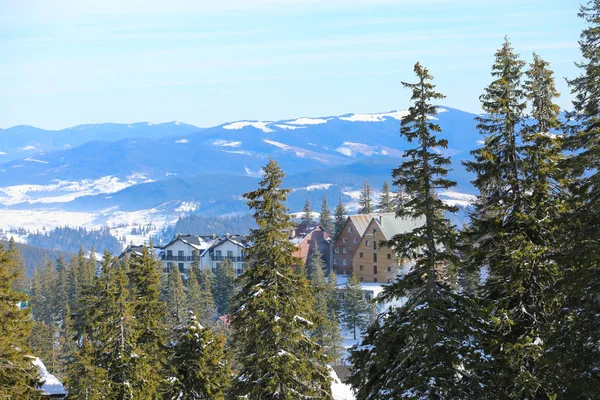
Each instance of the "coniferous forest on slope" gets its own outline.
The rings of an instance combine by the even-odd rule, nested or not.
[[[101,261],[82,253],[41,265],[29,283],[15,243],[0,248],[0,397],[10,399],[36,399],[38,376],[29,355],[40,356],[52,372],[63,379],[72,399],[333,399],[328,365],[340,358],[339,319],[348,327],[365,327],[362,339],[350,352],[351,373],[348,381],[359,399],[600,399],[600,106],[600,2],[592,1],[579,12],[588,25],[581,35],[580,75],[568,80],[574,99],[572,111],[563,115],[555,102],[558,95],[551,65],[535,53],[528,60],[516,53],[507,37],[496,52],[489,83],[479,98],[484,113],[476,119],[483,144],[472,152],[472,161],[465,163],[479,192],[465,227],[452,226],[450,219],[457,209],[440,200],[435,192],[455,186],[447,177],[451,159],[444,151],[449,145],[434,117],[443,94],[437,91],[431,71],[417,62],[414,67],[414,81],[403,83],[411,98],[411,108],[400,124],[400,134],[412,145],[389,179],[406,196],[393,205],[397,217],[424,217],[424,224],[385,243],[415,266],[385,289],[375,302],[404,301],[372,317],[354,278],[340,291],[333,275],[325,276],[318,256],[310,260],[308,268],[300,268],[286,233],[292,226],[285,204],[289,191],[281,186],[285,174],[274,160],[265,165],[259,187],[244,195],[256,226],[251,232],[247,269],[237,280],[229,263],[220,264],[213,276],[195,266],[184,278],[176,268],[165,274],[148,246],[140,255],[119,259],[107,251]],[[344,216],[342,203],[334,215]]]

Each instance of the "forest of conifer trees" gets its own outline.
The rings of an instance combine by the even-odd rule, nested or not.
[[[443,151],[450,146],[435,118],[443,94],[437,92],[431,72],[418,62],[414,67],[415,81],[402,83],[410,93],[411,106],[400,124],[400,134],[410,145],[399,166],[392,171],[378,206],[372,205],[369,182],[365,180],[360,203],[361,212],[392,211],[400,218],[424,218],[423,225],[383,243],[414,265],[369,304],[355,276],[339,287],[335,273],[328,271],[317,248],[302,269],[287,235],[292,222],[285,204],[290,190],[281,187],[285,174],[273,158],[265,165],[259,187],[244,196],[253,219],[245,272],[236,279],[231,263],[222,262],[214,273],[193,264],[187,275],[174,268],[165,274],[151,247],[144,247],[141,255],[118,258],[107,250],[101,261],[81,250],[68,260],[63,257],[39,266],[29,282],[17,245],[0,246],[0,399],[38,399],[39,378],[30,357],[40,357],[51,372],[63,380],[71,399],[332,399],[330,367],[344,358],[340,326],[352,332],[359,341],[349,352],[350,375],[348,381],[358,400],[419,399],[600,399],[600,1],[592,1],[581,7],[580,16],[588,25],[581,35],[580,75],[567,81],[574,96],[572,112],[562,112],[556,104],[558,93],[550,64],[535,53],[527,61],[515,52],[507,37],[494,55],[490,82],[479,98],[484,113],[476,119],[482,142],[465,166],[475,177],[473,184],[478,192],[466,225],[458,229],[450,221],[457,208],[439,199],[437,193],[456,186],[449,176],[450,156]],[[320,222],[335,238],[340,234],[347,212],[341,198],[332,215],[324,198]],[[308,197],[303,220],[314,223]],[[375,303],[395,304],[377,315]],[[234,222],[249,225],[246,219]]]

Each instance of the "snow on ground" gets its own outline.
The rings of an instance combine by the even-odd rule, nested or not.
[[[15,205],[21,203],[35,204],[42,203],[60,203],[69,202],[79,197],[107,193],[114,193],[133,185],[146,182],[151,182],[151,180],[142,175],[129,176],[125,182],[114,176],[106,176],[99,179],[90,179],[79,181],[65,181],[55,180],[51,183],[46,185],[36,185],[28,184],[0,187],[0,204],[8,206]]]
[[[278,147],[284,150],[291,150],[292,148],[293,147],[276,141],[265,139],[263,141],[268,144]]]
[[[476,199],[476,196],[452,191],[446,191],[438,193],[443,202],[447,204],[452,206],[467,207],[471,205]]]
[[[43,382],[42,386],[40,388],[42,395],[63,395],[68,393],[60,381],[53,375],[48,372],[44,364],[40,359],[36,357],[32,357],[32,362],[38,369],[38,371]]]
[[[300,188],[296,188],[292,189],[292,192],[298,191],[302,191],[325,190],[329,189],[332,185],[333,184],[327,183],[325,184],[314,184],[306,187]]]
[[[343,142],[342,146],[338,147],[336,151],[342,154],[353,157],[357,154],[363,154],[367,156],[370,156],[374,154],[378,154],[377,147],[372,146],[360,143],[350,142]]]
[[[220,139],[212,142],[213,145],[223,147],[241,147],[239,146],[243,143],[240,141],[229,141]]]
[[[263,131],[267,133],[274,132],[274,130],[270,128],[268,122],[250,121],[239,121],[223,126],[223,129],[230,130],[238,130],[249,126]]]
[[[282,129],[292,130],[299,129],[305,129],[305,127],[303,126],[294,126],[282,124],[277,124],[273,126],[275,126]]]
[[[26,158],[25,157],[24,161],[33,162],[34,162],[45,164],[49,164],[49,162],[41,160],[35,159],[34,156],[31,156]]]
[[[338,119],[353,122],[380,122],[385,121],[388,117],[393,119],[400,120],[408,115],[408,111],[404,110],[402,111],[395,111],[386,113],[366,114],[353,114],[348,117],[341,117]]]
[[[355,397],[349,385],[342,383],[333,369],[334,368],[328,367],[331,379],[332,379],[332,384],[331,388],[334,400],[354,400]]]
[[[304,117],[302,118],[298,118],[294,120],[290,121],[287,121],[286,124],[297,125],[308,125],[323,124],[327,123],[328,119],[318,118],[312,118]]]
[[[20,152],[27,151],[32,151],[37,149],[34,146],[30,145],[26,146],[25,146],[18,149],[18,151],[22,151]]]

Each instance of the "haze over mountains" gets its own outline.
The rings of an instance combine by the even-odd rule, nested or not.
[[[148,123],[83,125],[57,131],[49,131],[27,126],[18,126],[0,131],[0,213],[3,227],[12,226],[12,216],[35,216],[37,223],[52,226],[59,213],[70,215],[74,225],[96,226],[124,223],[123,218],[156,222],[167,223],[183,212],[195,210],[207,215],[220,215],[247,212],[241,194],[256,187],[261,168],[271,156],[278,161],[287,174],[285,185],[293,189],[288,205],[293,212],[301,210],[307,193],[317,210],[323,194],[327,193],[333,208],[341,192],[344,202],[352,206],[364,180],[369,178],[374,190],[378,191],[384,180],[390,180],[391,169],[397,166],[407,144],[399,135],[400,120],[405,112],[393,111],[376,114],[351,114],[277,121],[239,121],[208,128],[200,128],[178,122],[155,124]],[[472,190],[469,183],[471,178],[460,164],[478,144],[479,136],[475,127],[474,114],[443,107],[437,117],[450,146],[446,151],[453,156],[452,178],[459,183],[455,193],[446,194],[445,199],[464,205]]]

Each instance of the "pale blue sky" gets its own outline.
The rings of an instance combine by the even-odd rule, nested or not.
[[[357,112],[379,112],[408,107],[409,94],[399,82],[413,79],[412,67],[417,60],[429,68],[441,92],[447,95],[443,105],[479,113],[478,97],[489,82],[493,55],[506,33],[524,59],[530,61],[533,50],[552,63],[562,95],[560,106],[570,109],[570,98],[564,77],[574,77],[578,72],[572,63],[581,59],[577,43],[584,22],[577,18],[578,0],[567,0],[210,0],[0,0],[0,128],[23,124],[54,129],[85,123],[150,121],[161,122],[177,120],[200,126],[211,126],[228,121],[246,119],[273,120],[303,116],[321,116]]]

